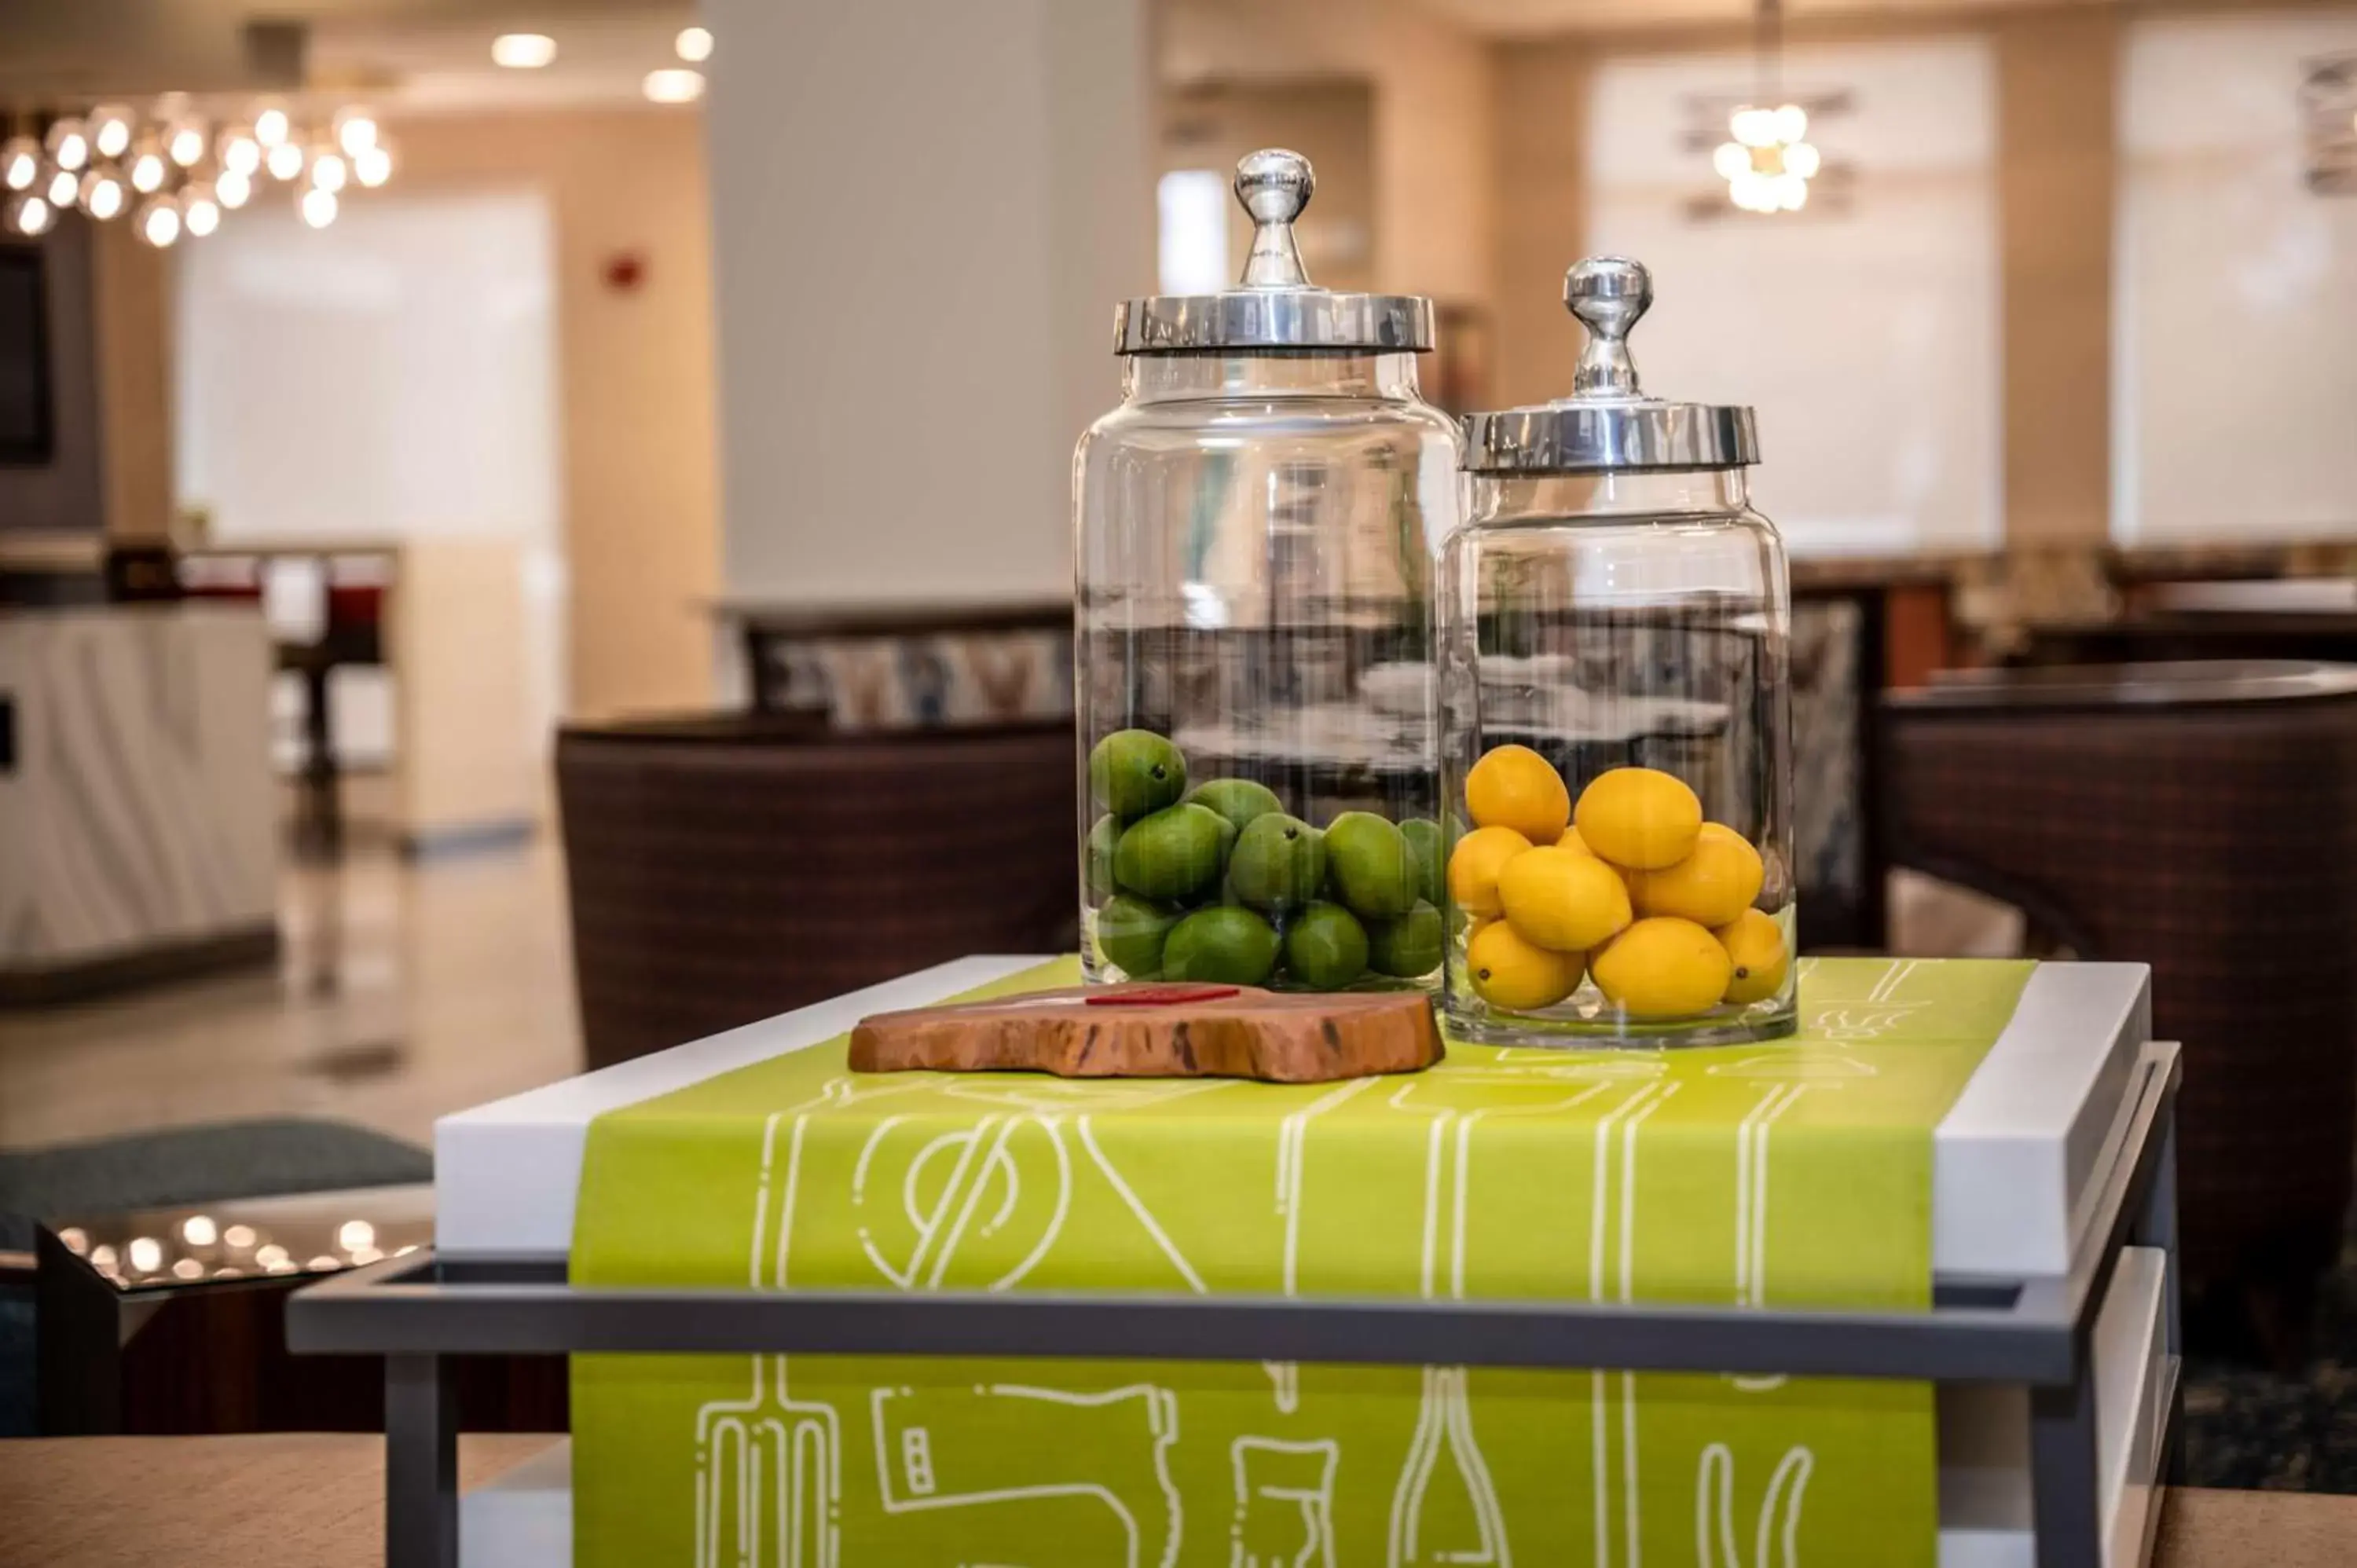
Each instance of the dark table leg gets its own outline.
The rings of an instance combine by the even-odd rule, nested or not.
[[[333,739],[329,689],[332,664],[325,660],[307,660],[301,668],[305,693],[303,720],[305,746],[298,830],[302,845],[328,859],[340,855],[342,845],[339,775]]]
[[[2182,1355],[2179,1319],[2179,1282],[2177,1202],[2177,1172],[2175,1122],[2173,1113],[2158,1133],[2161,1145],[2156,1155],[2153,1172],[2131,1240],[2132,1244],[2159,1249],[2165,1252],[2164,1292],[2167,1350],[2172,1356]]]
[[[386,1357],[386,1430],[385,1568],[457,1568],[458,1558],[457,1416],[453,1363],[447,1359],[426,1355],[394,1355]]]
[[[2180,1322],[2181,1275],[2179,1247],[2175,1120],[2173,1113],[2157,1134],[2161,1144],[2132,1240],[2133,1244],[2158,1248],[2165,1251],[2164,1280],[2165,1345],[2169,1358],[2183,1356]],[[2183,1486],[2183,1446],[2175,1411],[2166,1412],[2169,1426],[2159,1478],[2164,1485]]]
[[[2030,1388],[2030,1448],[2036,1559],[2040,1568],[2089,1568],[2103,1562],[2103,1527],[2094,1376],[2083,1348],[2072,1383]]]

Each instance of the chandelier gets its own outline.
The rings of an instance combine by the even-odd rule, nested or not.
[[[24,124],[0,145],[0,230],[27,237],[46,233],[65,211],[78,209],[100,222],[127,217],[141,240],[159,248],[214,232],[229,212],[245,206],[272,184],[287,187],[300,217],[314,229],[331,224],[349,188],[382,187],[393,172],[393,150],[371,111],[347,104],[325,113],[307,113],[273,99],[246,103],[232,118],[211,118],[184,94],[169,94],[145,109],[115,102],[51,117],[35,132]]]
[[[1781,23],[1780,0],[1760,0],[1756,62],[1760,101],[1738,105],[1729,115],[1728,138],[1713,151],[1713,167],[1727,182],[1729,200],[1739,209],[1761,214],[1801,210],[1808,201],[1809,183],[1823,164],[1818,149],[1805,140],[1810,118],[1801,104],[1781,100]]]
[[[1809,117],[1800,105],[1789,102],[1771,108],[1745,104],[1729,115],[1729,139],[1714,150],[1713,168],[1727,181],[1729,199],[1738,209],[1760,213],[1800,210],[1807,201],[1810,180],[1820,171],[1822,156],[1805,138]]]

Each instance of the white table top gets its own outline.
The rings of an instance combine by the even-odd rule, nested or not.
[[[2043,964],[2029,980],[2013,1018],[1934,1134],[1932,1262],[1935,1275],[2023,1277],[2067,1273],[2101,1176],[2116,1154],[2143,1081],[2137,1054],[2149,1035],[2149,969],[2142,964]],[[569,1251],[587,1127],[597,1115],[843,1035],[869,1013],[929,1004],[1046,961],[1038,955],[968,958],[744,1027],[440,1119],[436,1128],[437,1248],[444,1256],[563,1258]]]

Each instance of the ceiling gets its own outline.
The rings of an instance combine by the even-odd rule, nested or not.
[[[638,102],[645,71],[674,63],[670,40],[696,16],[694,0],[0,0],[0,105],[39,106],[167,91],[243,93],[315,87],[324,91],[365,91],[384,105],[417,112]],[[1405,0],[1483,37],[1512,38],[1740,24],[1752,16],[1756,0]],[[1788,13],[1803,16],[1950,13],[2054,4],[2056,0],[1785,0]],[[540,70],[502,70],[489,60],[490,39],[506,31],[542,32],[558,40],[557,59]],[[1239,0],[1172,0],[1177,10],[1238,10]],[[1275,20],[1245,29],[1267,47]]]
[[[1495,38],[1525,38],[1577,33],[1651,30],[1696,25],[1742,23],[1756,15],[1756,0],[1415,0],[1422,8],[1448,17],[1473,31]],[[2056,0],[1784,0],[1786,16],[1880,16],[2002,9],[2054,4]],[[2080,0],[2083,4],[2109,4],[2113,0]]]
[[[0,0],[0,102],[33,106],[170,91],[212,94],[365,91],[377,104],[416,112],[643,102],[640,86],[647,70],[677,64],[672,39],[696,17],[693,0]],[[490,60],[490,41],[502,32],[542,32],[558,42],[556,59],[539,70],[504,70]]]
[[[641,82],[648,70],[682,64],[673,51],[676,33],[695,19],[692,5],[639,13],[535,16],[529,27],[436,17],[327,19],[314,25],[309,40],[308,74],[313,84],[368,91],[375,101],[412,113],[642,103]],[[490,40],[503,31],[538,31],[556,40],[557,58],[547,67],[522,70],[500,68],[490,59]]]

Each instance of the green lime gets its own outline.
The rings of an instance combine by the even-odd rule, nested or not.
[[[1437,907],[1419,900],[1407,914],[1393,919],[1372,922],[1369,928],[1369,966],[1380,974],[1399,978],[1420,978],[1433,972],[1441,964],[1443,950],[1443,920]]]
[[[1216,812],[1200,805],[1178,804],[1155,812],[1131,824],[1118,838],[1114,863],[1115,881],[1122,889],[1153,899],[1182,899],[1217,885],[1232,826]]]
[[[1326,852],[1330,881],[1338,900],[1364,919],[1383,918],[1406,914],[1417,900],[1418,870],[1408,843],[1398,828],[1381,816],[1355,811],[1337,816],[1326,831]]]
[[[1150,978],[1159,972],[1162,963],[1166,938],[1180,918],[1173,911],[1125,894],[1113,896],[1096,914],[1097,948],[1102,961],[1117,966],[1130,979]]]
[[[1282,811],[1280,798],[1264,785],[1245,779],[1222,779],[1204,782],[1189,792],[1185,799],[1216,811],[1240,831],[1259,816]]]
[[[1184,756],[1169,739],[1147,730],[1131,729],[1110,734],[1099,741],[1090,755],[1089,772],[1092,792],[1095,802],[1127,822],[1178,803],[1185,791],[1187,772]]]
[[[1110,813],[1097,818],[1087,838],[1087,896],[1092,899],[1103,897],[1114,889],[1114,858],[1121,830],[1119,821]]]
[[[1441,827],[1436,821],[1425,818],[1408,818],[1399,824],[1401,834],[1406,839],[1418,869],[1418,896],[1437,907],[1442,901],[1444,859]]]
[[[1228,865],[1228,886],[1243,903],[1271,912],[1305,905],[1318,897],[1325,880],[1327,859],[1322,834],[1297,818],[1278,812],[1257,817],[1242,830]]]
[[[1337,990],[1361,977],[1368,966],[1370,944],[1368,933],[1357,918],[1340,906],[1322,902],[1311,904],[1289,922],[1285,937],[1285,958],[1289,977],[1300,985],[1319,990]]]
[[[1201,909],[1180,919],[1169,932],[1164,946],[1162,977],[1165,981],[1255,985],[1265,983],[1274,972],[1279,946],[1278,935],[1267,920],[1249,909],[1223,907]]]

